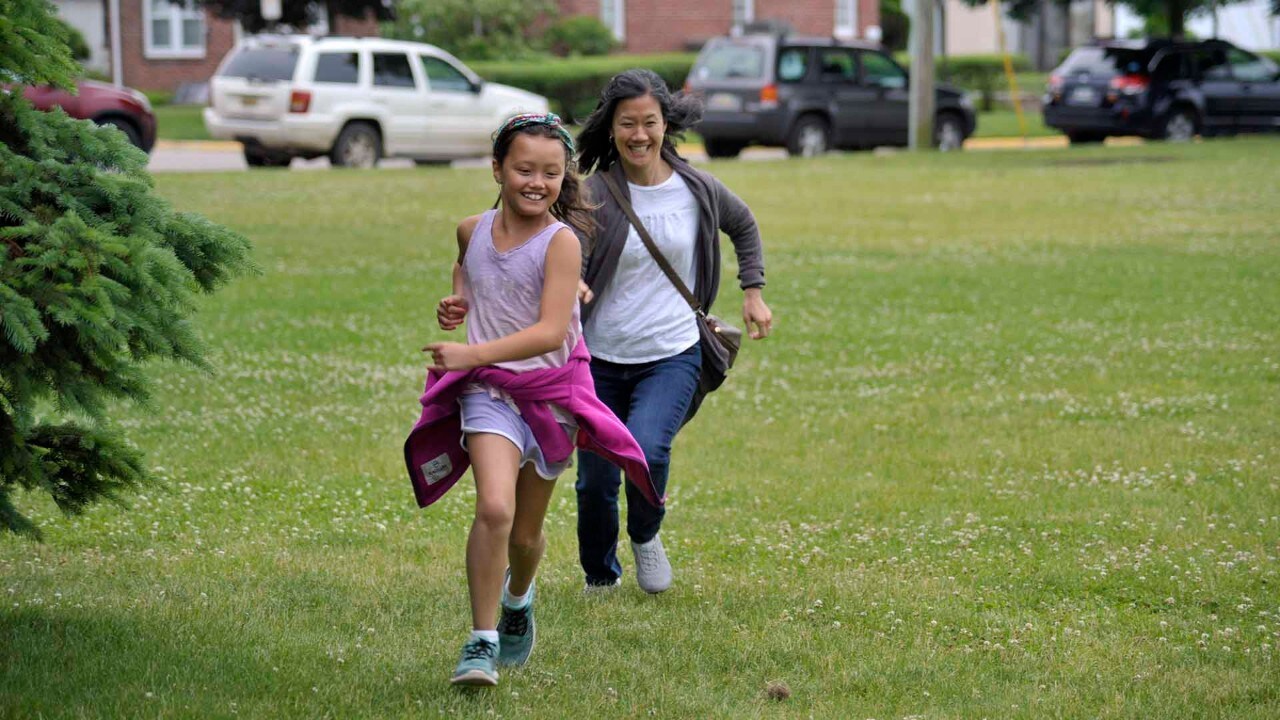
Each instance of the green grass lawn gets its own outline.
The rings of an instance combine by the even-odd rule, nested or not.
[[[437,337],[431,307],[448,288],[455,222],[493,202],[488,170],[157,175],[160,193],[252,237],[264,276],[240,281],[205,302],[197,321],[218,374],[158,365],[152,405],[118,408],[113,419],[143,450],[163,485],[68,520],[40,497],[18,498],[48,534],[45,544],[0,537],[0,717],[1002,718],[1274,718],[1280,715],[1280,328],[1279,143],[1275,138],[1063,151],[829,157],[817,161],[727,162],[709,166],[752,206],[764,230],[775,336],[745,348],[733,375],[677,440],[665,537],[677,577],[673,590],[655,598],[638,591],[630,572],[616,595],[584,598],[576,559],[573,474],[562,478],[548,518],[549,552],[538,589],[539,644],[528,667],[504,672],[499,689],[460,693],[446,684],[469,624],[462,553],[475,498],[466,481],[433,508],[416,510],[400,454],[422,384],[421,345]],[[732,318],[742,295],[727,289],[715,309]],[[786,683],[790,699],[767,699],[767,683]]]
[[[211,139],[204,126],[202,115],[204,106],[196,105],[155,105],[154,110],[157,120],[157,135],[160,140],[207,140]]]
[[[978,138],[993,137],[1020,137],[1023,133],[1014,110],[1010,109],[998,109],[993,111],[978,114],[977,126],[974,136]],[[1038,110],[1024,110],[1027,137],[1036,137],[1062,135],[1059,131],[1044,125],[1042,113]]]

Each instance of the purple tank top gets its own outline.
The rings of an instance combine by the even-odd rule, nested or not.
[[[532,326],[539,319],[547,250],[554,233],[568,226],[561,222],[554,222],[520,245],[506,252],[500,252],[494,247],[492,229],[498,210],[490,210],[483,215],[469,242],[463,262],[464,296],[469,304],[467,323],[468,343],[475,344],[496,340]],[[518,372],[564,366],[582,334],[579,304],[575,302],[569,328],[564,341],[559,348],[549,353],[521,360],[498,363],[497,366]]]

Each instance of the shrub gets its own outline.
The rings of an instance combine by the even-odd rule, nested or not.
[[[656,55],[615,55],[584,58],[550,59],[536,63],[524,62],[501,62],[473,63],[472,68],[485,79],[521,88],[548,97],[554,110],[568,122],[583,120],[596,105],[600,91],[615,74],[631,68],[642,67],[652,70],[662,77],[674,91],[682,87],[696,57],[692,52]]]
[[[561,57],[578,55],[583,56],[593,56],[606,55],[618,45],[612,33],[599,19],[589,16],[575,16],[558,21],[548,29],[543,38],[547,48],[553,54]]]

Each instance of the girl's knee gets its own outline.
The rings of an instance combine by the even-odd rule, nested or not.
[[[514,530],[510,538],[510,549],[515,553],[521,556],[528,557],[539,555],[545,547],[546,542],[545,537],[541,530],[533,532]]]
[[[486,500],[478,500],[476,507],[476,523],[492,529],[510,529],[514,519],[514,505],[503,501]]]

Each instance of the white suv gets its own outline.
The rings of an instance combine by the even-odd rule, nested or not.
[[[427,44],[368,38],[315,38],[303,36],[255,36],[247,39],[227,54],[211,81],[210,106],[204,110],[205,126],[214,138],[240,141],[250,167],[285,166],[295,156],[311,158],[327,155],[336,166],[373,167],[381,157],[406,157],[425,163],[488,155],[492,134],[506,117],[519,112],[547,112],[548,99],[522,90],[484,81],[449,53]]]

